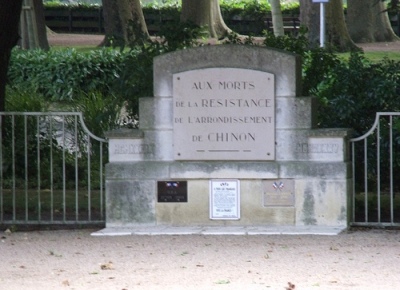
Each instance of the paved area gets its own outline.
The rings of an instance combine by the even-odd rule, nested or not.
[[[336,235],[347,229],[343,227],[318,227],[308,226],[296,227],[292,226],[272,227],[261,227],[247,226],[239,227],[241,226],[209,227],[202,226],[188,227],[156,226],[143,226],[141,227],[124,227],[106,228],[92,233],[92,236],[114,236],[137,235]]]

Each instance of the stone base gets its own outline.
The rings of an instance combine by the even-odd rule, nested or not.
[[[347,174],[350,164],[343,162],[222,162],[163,162],[143,161],[139,162],[111,163],[106,166],[106,191],[107,195],[106,206],[106,227],[117,227],[159,225],[172,226],[325,226],[347,227],[347,194],[351,181]],[[209,183],[211,179],[236,179],[240,181],[240,210],[241,214],[239,220],[210,220],[210,188]],[[187,181],[187,202],[157,202],[157,181]],[[293,203],[286,201],[282,204],[276,203],[269,203],[265,201],[266,192],[271,192],[278,196],[280,191],[265,185],[274,181],[285,184],[290,181],[293,185]]]

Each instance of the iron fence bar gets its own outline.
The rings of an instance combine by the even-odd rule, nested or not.
[[[376,159],[377,165],[377,209],[378,221],[380,224],[381,220],[381,200],[380,173],[380,122],[378,122],[377,129],[377,137],[376,135],[377,141],[377,161]]]
[[[353,192],[352,195],[352,221],[355,222],[355,209],[356,193],[355,182],[353,182],[352,187]],[[355,177],[355,142],[352,142],[352,172],[353,180]]]
[[[25,220],[28,221],[29,219],[28,202],[29,204],[28,189],[28,142],[27,138],[28,134],[27,133],[27,129],[28,123],[27,116],[24,116],[24,152],[25,160],[24,164],[25,168],[25,180],[24,184],[25,198]]]
[[[389,141],[390,151],[390,207],[391,223],[394,223],[394,218],[393,199],[394,190],[393,185],[393,118],[394,117],[390,116],[390,121],[389,125],[390,131],[390,137],[389,135],[390,143]]]
[[[368,222],[368,180],[367,176],[368,168],[367,159],[367,139],[365,139],[364,142],[364,187],[365,193],[364,197],[365,211],[365,222]]]
[[[87,160],[88,166],[88,204],[88,220],[91,221],[91,168],[90,164],[91,158],[90,159],[91,153],[91,145],[90,136],[87,136],[88,140],[87,144],[87,148],[88,162]]]
[[[3,148],[2,150],[3,144],[2,136],[3,134],[3,129],[2,124],[3,116],[0,116],[0,222],[3,222],[3,165],[4,167],[3,160]]]
[[[3,116],[0,116],[0,222],[3,223],[4,219],[3,221],[4,216],[3,214],[4,206],[3,201],[4,203],[3,194],[3,168],[5,165],[3,159]]]
[[[40,154],[40,116],[36,116],[37,130],[37,185],[38,213],[38,220],[41,221],[41,184],[40,175],[41,177],[40,162],[41,157]]]
[[[65,116],[63,116],[62,119],[62,165],[63,179],[62,177],[63,183],[62,201],[63,211],[63,222],[66,222],[66,168],[65,149],[65,124]]]
[[[50,221],[52,222],[54,219],[54,183],[53,178],[54,180],[53,165],[53,118],[49,118],[49,126],[50,146],[50,193]]]
[[[104,209],[103,200],[104,196],[103,198],[103,142],[101,142],[100,145],[100,215],[102,219],[104,218],[103,213]]]
[[[13,217],[13,221],[16,221],[16,190],[15,171],[15,116],[12,116],[12,138],[11,142],[12,150],[12,180],[13,178],[12,187],[12,195]]]
[[[75,220],[78,221],[79,219],[79,198],[78,189],[79,183],[78,185],[79,180],[78,175],[79,174],[78,169],[78,137],[77,130],[78,132],[77,121],[77,116],[74,116],[74,131],[75,153]]]

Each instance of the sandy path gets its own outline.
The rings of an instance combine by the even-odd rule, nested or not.
[[[188,289],[286,289],[288,281],[295,284],[297,289],[400,289],[400,275],[397,268],[400,263],[400,232],[375,230],[343,233],[337,236],[226,236],[147,236],[91,237],[89,229],[75,231],[56,231],[1,234],[0,251],[1,255],[0,270],[0,289]]]

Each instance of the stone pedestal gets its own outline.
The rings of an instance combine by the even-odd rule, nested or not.
[[[348,129],[315,129],[315,113],[317,109],[314,97],[299,97],[301,78],[300,59],[296,55],[266,48],[235,45],[221,45],[204,47],[175,52],[157,57],[154,62],[154,97],[140,99],[140,130],[124,130],[108,132],[110,162],[106,166],[106,227],[149,225],[191,226],[222,226],[226,225],[257,226],[347,226],[347,199],[352,179],[348,153]],[[196,79],[196,71],[224,68],[222,78],[235,78],[234,84],[240,76],[244,81],[236,86],[244,92],[235,92],[235,100],[244,99],[250,94],[254,106],[267,106],[273,100],[273,114],[257,116],[250,122],[266,122],[271,120],[272,131],[256,130],[249,138],[257,139],[257,151],[264,137],[266,144],[273,139],[273,156],[264,156],[262,147],[259,160],[252,155],[251,160],[246,160],[246,147],[240,147],[234,158],[228,159],[207,153],[204,160],[192,156],[178,157],[177,153],[187,149],[177,145],[182,127],[190,132],[191,112],[196,113],[196,108],[188,108],[183,113],[176,107],[188,103],[187,99],[182,100],[178,95],[185,95],[188,89],[183,89],[183,93],[174,88],[174,78],[181,77],[183,72],[193,72]],[[233,220],[220,220],[210,219],[210,180],[240,180],[240,218]],[[187,182],[187,202],[160,202],[157,198],[157,186],[159,182]],[[197,105],[209,106],[210,116],[220,117],[229,116],[229,94],[210,98],[204,90],[197,97],[194,93],[191,100],[202,99]],[[250,78],[253,74],[246,71],[256,71],[272,77],[273,84],[272,96],[265,97],[262,90],[259,98],[245,91],[259,85]],[[214,129],[214,125],[207,125],[204,130],[196,129],[194,141],[184,140],[186,146],[198,146],[198,141]],[[211,90],[216,88],[217,80],[207,80],[207,75],[213,76],[212,70],[192,88],[197,89],[203,84]],[[215,123],[216,132],[223,132],[227,125]],[[211,144],[197,150],[208,150]],[[224,147],[214,147],[215,150],[223,151]],[[242,106],[237,101],[231,106]],[[241,109],[235,112],[240,116]],[[263,108],[254,108],[260,112]]]

